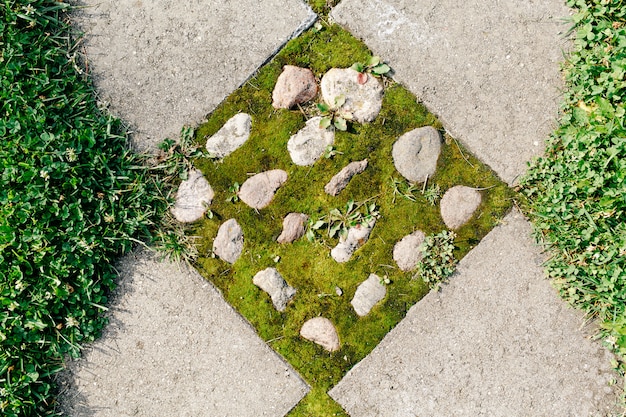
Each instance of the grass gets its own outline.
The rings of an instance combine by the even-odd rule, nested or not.
[[[548,248],[551,256],[545,265],[547,273],[564,299],[587,312],[590,317],[598,320],[601,325],[601,336],[618,357],[617,368],[626,373],[626,107],[626,3],[615,0],[570,0],[566,3],[576,11],[573,17],[574,49],[567,57],[563,68],[566,81],[565,97],[560,125],[550,138],[545,155],[533,162],[522,184],[524,193],[528,199],[526,210],[532,219],[537,238]]]
[[[170,253],[183,253],[175,237],[183,235],[160,226],[169,203],[168,194],[184,164],[175,146],[161,166],[148,169],[147,158],[130,151],[120,122],[98,108],[93,89],[77,63],[71,30],[67,22],[68,5],[51,1],[4,0],[0,5],[0,115],[0,305],[0,411],[3,416],[56,416],[54,374],[63,369],[64,356],[79,356],[82,345],[96,339],[107,321],[103,316],[109,292],[115,285],[114,260],[142,241],[168,246]]]
[[[337,153],[331,158],[322,158],[311,167],[300,167],[293,165],[285,145],[315,110],[274,110],[271,105],[271,93],[283,66],[287,64],[310,68],[318,78],[332,67],[349,67],[355,62],[365,62],[372,55],[363,44],[338,26],[325,24],[308,31],[290,43],[253,78],[229,97],[211,115],[207,123],[197,129],[196,136],[200,146],[231,117],[240,112],[247,112],[253,118],[251,136],[246,144],[221,162],[199,157],[195,162],[216,192],[211,208],[214,217],[198,223],[193,233],[199,236],[199,257],[196,264],[199,271],[221,289],[225,297],[257,330],[259,336],[290,362],[314,389],[293,412],[292,416],[321,415],[319,410],[335,410],[336,415],[345,415],[326,393],[352,366],[365,357],[404,316],[409,308],[427,293],[429,287],[421,280],[396,268],[391,255],[394,243],[418,228],[428,234],[436,234],[445,229],[438,206],[428,202],[421,185],[412,187],[395,170],[391,157],[391,146],[402,133],[428,124],[442,130],[441,124],[402,86],[387,79],[382,109],[375,121],[365,125],[351,123],[346,132],[336,131],[335,146]],[[446,134],[436,174],[427,183],[432,186],[438,185],[442,191],[459,184],[483,189],[483,203],[473,220],[458,231],[454,253],[459,260],[494,226],[511,205],[513,192],[489,170]],[[345,264],[338,264],[328,254],[338,240],[322,236],[312,243],[303,238],[289,245],[280,245],[275,242],[282,229],[282,220],[289,212],[303,212],[315,220],[336,208],[343,208],[350,200],[376,202],[381,215],[368,242]],[[241,184],[252,174],[271,169],[284,169],[288,174],[288,181],[278,192],[271,205],[261,210],[253,210],[240,201],[229,201],[233,184]],[[253,285],[252,278],[257,272],[273,265],[298,292],[284,313],[277,312],[266,294]],[[220,224],[235,217],[243,229],[245,244],[241,258],[233,266],[211,256],[212,243]],[[365,317],[359,318],[349,305],[356,288],[371,272],[390,279],[387,297]],[[338,330],[342,345],[339,351],[330,353],[298,336],[301,326],[308,319],[320,315],[330,318]],[[347,188],[335,198],[325,194],[323,188],[333,174],[350,162],[366,158],[370,161],[367,170],[352,179]],[[335,287],[343,289],[343,296],[336,295]]]

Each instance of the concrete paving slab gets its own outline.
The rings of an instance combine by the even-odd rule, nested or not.
[[[234,417],[283,416],[308,392],[308,387],[293,369],[258,337],[252,328],[225,301],[214,287],[185,265],[158,261],[144,252],[124,257],[120,266],[121,281],[110,309],[111,323],[107,326],[104,336],[90,347],[80,360],[70,363],[68,372],[62,377],[60,402],[66,414],[73,417],[180,416],[230,416]]]
[[[439,293],[430,293],[410,310],[406,318],[391,332],[371,354],[353,368],[329,394],[354,417],[377,416],[399,417],[420,416],[491,416],[599,416],[616,405],[617,393],[608,384],[614,376],[610,363],[611,355],[597,343],[589,339],[581,328],[582,313],[565,306],[544,276],[541,268],[542,256],[530,237],[530,224],[515,210],[460,262],[457,272]]]
[[[473,153],[494,169],[503,180],[510,184],[525,170],[527,161],[543,150],[543,141],[553,129],[557,114],[561,82],[558,62],[562,60],[562,51],[570,45],[564,36],[570,25],[562,20],[570,15],[562,0],[536,1],[497,0],[493,2],[474,0],[460,2],[456,0],[344,0],[332,11],[331,16],[358,37],[362,38],[371,49],[390,63],[395,72],[395,77],[420,98],[430,110],[439,116],[448,132],[468,146]]]
[[[177,138],[183,125],[193,125],[198,123],[229,94],[244,82],[290,38],[298,34],[313,23],[316,16],[302,0],[229,1],[215,0],[188,0],[184,1],[164,0],[71,0],[72,4],[83,7],[75,16],[75,23],[86,35],[83,42],[87,56],[86,64],[103,102],[108,102],[113,113],[124,120],[135,132],[133,137],[135,145],[141,149],[152,148],[166,137]]]

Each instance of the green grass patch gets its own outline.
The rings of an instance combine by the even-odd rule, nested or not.
[[[574,49],[567,57],[564,67],[566,89],[560,125],[549,140],[545,156],[536,160],[523,181],[523,189],[529,200],[527,210],[533,221],[537,238],[549,248],[551,256],[546,265],[546,270],[564,299],[588,312],[589,316],[600,319],[604,339],[620,358],[622,372],[626,371],[626,216],[626,95],[626,6],[622,0],[599,1],[569,0],[568,5],[577,11],[573,17]]]
[[[391,153],[392,144],[404,132],[427,125],[442,129],[440,122],[403,87],[387,79],[382,111],[371,124],[350,123],[346,132],[337,131],[334,146],[337,153],[330,158],[322,158],[311,167],[300,167],[293,164],[287,151],[287,142],[305,123],[313,106],[304,111],[272,109],[271,93],[283,66],[287,64],[310,68],[319,78],[332,67],[349,67],[356,62],[366,62],[371,55],[365,45],[336,25],[324,25],[321,30],[312,29],[288,43],[280,53],[214,111],[207,122],[196,131],[200,146],[231,117],[240,112],[249,113],[253,119],[251,137],[245,145],[221,161],[199,158],[194,163],[205,175],[215,192],[211,210],[214,216],[197,223],[193,233],[200,236],[197,269],[221,289],[226,299],[252,323],[259,335],[292,364],[314,390],[293,412],[293,416],[320,415],[319,410],[339,407],[325,394],[349,369],[366,356],[405,315],[408,309],[427,293],[429,287],[413,273],[400,272],[392,258],[392,246],[406,235],[418,229],[428,234],[438,233],[445,229],[437,203],[428,202],[428,193],[439,187],[441,195],[452,186],[461,184],[482,189],[483,203],[472,220],[458,231],[454,253],[458,260],[478,243],[511,206],[513,192],[489,170],[447,134],[436,173],[425,186],[408,184],[394,168]],[[334,208],[343,208],[351,200],[358,202],[375,202],[381,215],[367,243],[345,264],[339,264],[330,257],[330,250],[338,241],[323,235],[313,242],[303,238],[289,245],[280,245],[275,241],[281,231],[283,218],[290,212],[303,212],[316,220]],[[238,202],[227,201],[234,194],[229,190],[235,183],[241,184],[252,174],[271,169],[284,169],[288,174],[288,180],[268,207],[258,211]],[[220,224],[234,217],[244,229],[245,247],[241,257],[233,266],[211,256],[212,244]],[[266,294],[252,284],[252,276],[270,266],[276,267],[289,284],[298,289],[296,296],[283,313],[277,312]],[[387,297],[365,317],[359,318],[349,304],[357,287],[370,273],[389,278]],[[341,341],[341,350],[331,353],[299,336],[300,328],[306,320],[318,316],[328,317],[336,325]],[[328,195],[322,190],[333,175],[350,162],[366,158],[370,161],[366,171],[354,177],[346,189],[335,198]],[[336,295],[335,287],[343,289],[343,296]]]
[[[67,24],[67,4],[50,1],[6,1],[0,5],[0,138],[0,313],[0,413],[4,416],[56,416],[53,375],[63,369],[64,355],[78,356],[82,344],[95,340],[106,321],[102,314],[110,291],[115,284],[114,260],[142,241],[157,241],[175,253],[181,248],[176,235],[158,227],[169,204],[168,194],[172,181],[184,166],[182,158],[166,158],[159,169],[148,170],[146,158],[130,151],[120,122],[98,108],[91,85],[83,75],[76,61],[71,29]],[[177,156],[177,146],[170,153]]]

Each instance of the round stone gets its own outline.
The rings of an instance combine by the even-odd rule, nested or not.
[[[321,83],[322,98],[331,108],[335,106],[339,97],[346,100],[339,108],[338,114],[343,117],[349,120],[353,120],[360,123],[365,123],[373,121],[379,113],[382,106],[383,86],[381,82],[375,77],[370,74],[366,74],[366,80],[362,84],[358,81],[360,73],[350,68],[343,69],[333,68],[326,73],[322,78]]]
[[[305,322],[301,329],[300,334],[302,337],[315,343],[321,346],[329,352],[337,351],[340,347],[340,341],[336,330],[331,321],[323,317],[316,317]]]
[[[446,226],[454,231],[467,223],[481,203],[482,199],[480,192],[475,189],[466,186],[458,185],[448,190],[441,199],[440,206],[441,215]]]
[[[192,169],[188,174],[188,178],[179,185],[175,200],[175,204],[171,211],[175,218],[180,222],[188,223],[196,221],[202,218],[208,207],[211,203],[214,196],[214,192],[208,182],[200,171],[196,169]]]
[[[206,149],[211,155],[217,158],[223,158],[227,156],[243,145],[249,139],[251,128],[251,117],[245,113],[239,113],[228,120],[219,131],[209,138],[206,143]]]
[[[239,198],[246,204],[252,208],[261,209],[270,204],[274,197],[276,190],[287,181],[287,172],[277,169],[264,172],[254,175],[244,182],[241,187],[238,194]]]
[[[314,164],[324,153],[327,147],[334,143],[334,130],[320,127],[321,117],[314,117],[307,121],[305,127],[303,128],[290,138],[287,144],[287,148],[294,164],[301,166],[309,166]]]
[[[274,108],[283,108],[288,109],[294,106],[308,101],[312,99],[317,95],[318,89],[316,80],[314,74],[310,69],[302,68],[290,65],[286,65],[278,78],[272,94],[273,102],[272,104]]]
[[[400,136],[393,146],[392,153],[394,164],[399,173],[411,182],[423,182],[435,173],[441,149],[441,135],[437,130],[430,126],[415,129]]]
[[[425,239],[425,235],[422,231],[418,230],[406,236],[396,243],[393,250],[393,258],[401,271],[409,271],[416,268],[423,255],[419,249]]]
[[[235,219],[230,219],[221,225],[213,244],[213,253],[221,259],[231,264],[235,263],[242,253],[244,241],[242,228]]]

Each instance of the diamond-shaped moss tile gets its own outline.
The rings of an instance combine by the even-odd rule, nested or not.
[[[272,93],[284,66],[289,65],[312,70],[318,83],[331,68],[349,68],[358,62],[365,73],[372,54],[363,44],[338,26],[325,24],[309,30],[291,42],[253,78],[227,98],[197,131],[196,138],[201,147],[235,114],[244,113],[251,116],[250,137],[242,146],[221,160],[204,157],[194,161],[215,192],[208,217],[194,224],[193,234],[199,236],[200,257],[196,265],[200,273],[222,290],[225,297],[256,329],[259,335],[297,369],[313,390],[289,415],[345,415],[344,410],[325,394],[349,369],[366,356],[427,292],[428,288],[415,269],[404,272],[393,259],[394,245],[418,229],[427,236],[447,230],[438,203],[448,189],[461,185],[479,190],[481,202],[466,224],[456,229],[455,256],[459,260],[492,228],[509,208],[512,191],[456,141],[445,133],[440,122],[421,105],[413,95],[390,78],[370,73],[364,76],[354,71],[354,84],[379,83],[383,93],[381,110],[370,123],[359,123],[338,109],[343,104],[358,105],[348,97],[337,97],[334,103],[323,103],[322,94],[288,109],[274,109]],[[394,166],[394,144],[402,135],[428,125],[428,139],[441,141],[435,172],[411,184]],[[306,126],[307,120],[322,116],[321,128],[335,129],[334,140],[311,165],[296,165],[288,150],[288,140]],[[254,175],[273,170],[284,170],[287,178],[264,208],[252,208],[239,199],[239,187]],[[232,219],[242,226],[244,244],[242,254],[232,265],[213,253],[213,244],[221,224]],[[284,289],[282,285],[268,285],[264,291],[252,282],[255,275],[271,267],[294,289],[278,311],[273,302]],[[335,195],[327,194],[325,187],[333,177],[352,162],[366,160],[366,168],[348,179],[347,186]],[[289,244],[276,242],[283,229],[283,220],[291,213],[301,213],[307,231],[294,233],[298,238]],[[359,286],[373,276],[380,277],[373,294],[359,294],[368,308],[355,311],[352,301]],[[306,339],[301,334],[303,324],[316,317],[328,319],[334,328],[318,325],[319,333],[309,337],[310,325],[305,329]],[[343,263],[333,259],[330,251],[340,243],[353,252]],[[409,147],[413,153],[419,153],[424,144],[418,143]]]

